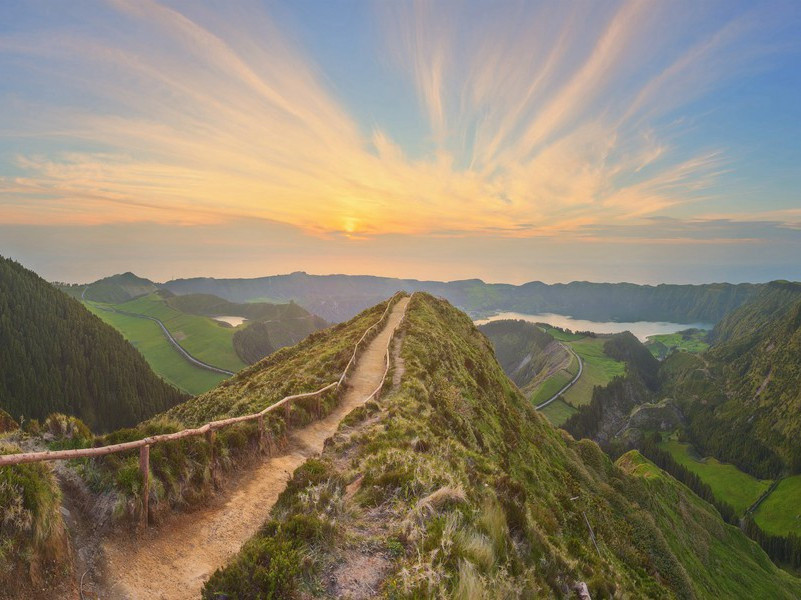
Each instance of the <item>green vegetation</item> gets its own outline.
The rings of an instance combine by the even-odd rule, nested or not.
[[[163,378],[189,394],[196,395],[203,393],[224,380],[227,376],[193,365],[178,353],[165,336],[156,322],[142,318],[125,315],[101,308],[93,303],[85,303],[86,307],[104,321],[122,333],[125,338],[141,353],[154,371]]]
[[[694,353],[700,353],[705,351],[709,348],[709,344],[706,340],[709,333],[707,330],[695,329],[689,329],[670,334],[661,334],[649,336],[645,345],[654,356],[662,361],[665,358],[671,353],[677,351],[682,351]]]
[[[104,436],[93,438],[89,432],[70,436],[70,447],[102,446],[140,439],[148,436],[174,432],[222,418],[258,412],[287,395],[317,390],[338,379],[352,355],[354,347],[365,331],[379,319],[386,307],[386,302],[370,309],[348,322],[313,334],[296,346],[283,348],[256,364],[241,371],[205,394],[192,398],[133,428],[118,430]],[[150,453],[151,481],[150,503],[151,517],[157,520],[177,506],[194,505],[207,498],[213,489],[209,447],[206,439],[201,436],[152,445]],[[112,499],[112,518],[136,518],[141,505],[141,478],[138,471],[138,452],[131,452],[73,461],[73,466],[94,494],[104,494]],[[220,429],[216,434],[214,452],[218,474],[230,469],[259,453],[257,422],[250,421]],[[276,442],[281,444],[288,425],[306,424],[317,416],[317,399],[295,402],[288,424],[282,411],[265,416],[265,426]],[[332,391],[320,399],[319,411],[326,415],[337,403],[336,393]],[[72,429],[66,426],[59,428],[53,425],[53,431]]]
[[[754,515],[754,519],[761,529],[771,535],[778,535],[785,536],[789,534],[801,535],[801,474],[781,480],[775,490],[760,504]]]
[[[535,406],[550,399],[570,382],[574,379],[578,366],[574,356],[569,369],[561,369],[543,381],[540,386],[535,388],[535,390],[530,396],[531,401]]]
[[[0,583],[4,592],[21,597],[25,596],[24,590],[29,584],[41,590],[52,577],[59,576],[68,559],[68,540],[60,511],[61,493],[49,465],[45,463],[35,463],[0,468]],[[20,452],[19,447],[0,441],[0,454],[11,454]]]
[[[192,356],[211,365],[236,372],[246,365],[235,353],[233,346],[234,329],[206,317],[185,313],[171,306],[160,293],[154,293],[114,306],[118,310],[129,313],[151,316],[159,319],[176,339]]]
[[[185,398],[180,392],[157,377],[139,353],[116,331],[91,314],[80,304],[17,263],[0,257],[0,348],[0,407],[16,419],[42,419],[52,412],[62,412],[78,416],[96,430],[102,431],[133,424],[168,408]]]
[[[716,510],[633,452],[614,465],[591,440],[576,441],[554,429],[517,390],[494,359],[490,345],[466,317],[445,302],[418,293],[409,304],[402,352],[406,370],[398,386],[375,404],[356,411],[318,459],[311,460],[295,472],[267,522],[229,565],[215,573],[204,587],[203,598],[343,597],[338,575],[354,577],[347,569],[368,556],[377,566],[362,574],[381,598],[510,598],[565,597],[578,582],[587,582],[592,597],[707,598],[736,597],[794,598],[801,594],[801,583],[776,568],[762,551],[736,528],[723,524]],[[599,543],[597,552],[588,534],[588,521]]]
[[[577,412],[577,409],[563,401],[560,397],[540,410],[541,413],[546,416],[553,425],[558,427],[564,424],[571,416]]]
[[[426,292],[442,297],[474,316],[494,314],[507,311],[530,314],[551,313],[571,315],[576,318],[600,321],[665,321],[681,323],[716,323],[726,314],[746,302],[762,289],[762,285],[746,284],[663,285],[653,286],[626,283],[608,284],[583,282],[549,285],[537,281],[518,286],[503,284],[487,284],[477,279],[446,282],[409,280],[367,276],[330,275],[318,276],[298,272],[293,274],[249,279],[226,279],[200,278],[169,281],[163,285],[177,294],[213,294],[235,302],[247,302],[258,298],[282,303],[293,299],[308,310],[332,322],[347,320],[366,307],[400,290]]]
[[[740,517],[769,487],[771,482],[759,480],[743,472],[733,465],[722,463],[712,457],[698,458],[690,444],[680,442],[672,437],[663,441],[659,444],[660,448],[670,453],[676,461],[698,476],[705,483],[710,486],[715,497],[731,505]]]
[[[157,292],[157,286],[151,281],[137,276],[129,272],[105,278],[86,286],[82,290],[82,299],[104,303],[119,304],[135,298]]]
[[[604,345],[610,336],[600,336],[596,337],[587,337],[577,340],[566,342],[581,358],[584,364],[582,375],[579,379],[564,395],[564,400],[575,407],[581,406],[589,403],[592,399],[593,389],[597,386],[604,386],[611,382],[613,378],[624,374],[626,369],[624,362],[610,357],[604,352]]]
[[[710,334],[713,345],[710,350],[696,358],[686,353],[674,354],[664,361],[662,369],[663,391],[677,399],[688,420],[687,435],[700,452],[734,464],[743,470],[763,479],[774,478],[784,471],[801,472],[801,447],[797,442],[801,433],[801,390],[798,373],[798,357],[801,353],[801,284],[774,282],[766,285],[756,297],[727,316]]]
[[[212,295],[196,294],[184,296],[175,296],[167,290],[132,286],[112,293],[107,283],[97,288],[106,291],[101,297],[124,297],[127,292],[152,290],[120,303],[84,302],[88,308],[106,322],[119,330],[144,356],[155,371],[181,389],[195,395],[205,392],[224,379],[224,375],[202,368],[188,361],[172,346],[157,323],[137,316],[142,315],[159,319],[187,352],[199,360],[216,367],[236,372],[247,364],[252,364],[279,348],[297,343],[309,334],[326,326],[326,322],[293,303],[281,304],[256,303],[250,304],[236,304]],[[240,316],[248,320],[236,328],[211,318],[213,316]],[[120,277],[127,281],[128,274],[109,278],[119,286]],[[95,290],[96,283],[89,286],[89,290]],[[63,285],[61,289],[73,289]]]

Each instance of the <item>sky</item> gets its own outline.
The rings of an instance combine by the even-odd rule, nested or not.
[[[0,255],[14,258],[49,280],[85,282],[126,270],[159,281],[190,276],[253,277],[289,272],[370,274],[441,280],[480,278],[490,282],[560,281],[705,282],[801,278],[801,1],[574,0],[537,2],[296,0],[291,2],[118,0],[58,2],[11,0],[0,3]]]

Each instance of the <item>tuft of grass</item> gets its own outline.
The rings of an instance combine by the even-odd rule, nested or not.
[[[50,577],[55,575],[68,559],[68,542],[60,511],[61,493],[50,466],[45,463],[31,463],[0,468],[0,582],[7,591],[12,591],[25,584],[40,586]],[[18,447],[0,443],[0,454],[12,454],[21,451]]]

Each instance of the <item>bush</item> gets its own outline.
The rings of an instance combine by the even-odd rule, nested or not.
[[[223,570],[217,570],[205,584],[202,593],[203,600],[219,600],[226,598],[241,600],[254,599],[265,600],[290,598],[295,594],[296,588],[295,580],[300,571],[301,555],[295,543],[281,539],[267,538],[255,538],[244,547],[234,562]]]

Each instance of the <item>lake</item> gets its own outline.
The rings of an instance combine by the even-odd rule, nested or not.
[[[551,313],[533,314],[528,314],[512,312],[504,312],[485,319],[476,320],[474,324],[479,325],[493,321],[510,319],[544,323],[554,326],[575,331],[592,331],[598,333],[619,333],[628,330],[644,343],[650,335],[667,334],[692,328],[705,329],[712,329],[714,325],[709,323],[688,323],[683,324],[667,322],[651,322],[647,321],[629,322],[602,322],[578,319],[565,315]]]
[[[213,316],[211,318],[217,321],[227,323],[234,327],[236,327],[240,325],[248,319],[238,316]]]

